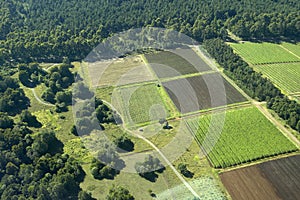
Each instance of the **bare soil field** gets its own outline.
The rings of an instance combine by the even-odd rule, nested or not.
[[[246,101],[246,98],[241,94],[228,82],[218,73],[214,73],[210,74],[205,74],[201,76],[197,76],[174,80],[162,83],[167,92],[179,111],[184,114],[187,113],[226,105]]]
[[[212,70],[192,49],[188,48],[186,49],[177,49],[169,51],[162,51],[150,54],[146,54],[145,56],[149,63],[149,64],[159,78],[166,78],[179,76],[183,75],[196,73],[208,71]]]
[[[260,164],[231,171],[220,174],[221,179],[231,196],[233,200],[274,200],[278,199],[285,200],[295,200],[300,199],[299,193],[300,189],[300,155],[298,155],[267,162]]]

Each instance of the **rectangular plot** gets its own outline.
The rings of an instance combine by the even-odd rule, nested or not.
[[[187,113],[226,105],[241,102],[246,101],[246,98],[241,94],[227,81],[218,73],[214,73],[210,74],[205,74],[201,76],[197,76],[174,80],[162,83],[167,92],[179,111],[184,114]]]
[[[255,107],[250,107],[241,109],[228,111],[225,113],[220,113],[213,115],[207,115],[197,118],[191,119],[187,121],[190,130],[202,146],[203,151],[207,153],[208,158],[214,167],[219,168],[224,168],[252,161],[270,156],[281,154],[298,150],[298,148],[287,138]]]
[[[140,57],[136,56],[137,57],[127,57],[122,59],[118,59],[113,61],[105,61],[101,62],[91,63],[88,66],[92,83],[95,85],[103,87],[123,85],[148,81],[154,80],[154,78],[149,70],[145,64]]]
[[[145,85],[139,85],[130,87],[116,88],[112,96],[112,105],[120,112],[124,119],[125,123],[130,126],[134,126],[143,123],[153,121],[157,121],[162,118],[167,118],[170,113],[162,99],[158,90],[163,88],[158,88],[156,84],[149,84]]]
[[[145,55],[151,67],[159,78],[165,78],[179,76],[189,74],[213,70],[191,49],[187,48],[188,49],[177,49],[173,50],[156,52],[151,54],[147,54]]]
[[[293,93],[300,92],[300,63],[288,63],[284,64],[277,64],[263,65],[255,67],[255,70],[260,72],[264,75],[268,77],[272,82],[282,90],[288,93]]]
[[[263,64],[274,63],[293,62],[299,62],[300,60],[298,57],[292,54],[283,48],[278,44],[264,42],[262,43],[244,42],[242,43],[229,43],[230,46],[242,57],[248,62],[252,64]]]
[[[291,199],[289,200],[299,199],[300,183],[300,176],[299,178],[300,170],[299,166],[300,164],[300,155],[284,158],[277,160],[271,161],[256,165],[223,173],[220,176],[223,183],[226,188],[230,194],[233,200],[260,199]]]

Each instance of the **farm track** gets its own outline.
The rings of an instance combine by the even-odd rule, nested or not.
[[[281,47],[285,50],[292,54],[293,55],[300,59],[300,56],[299,56],[291,51],[285,47],[281,45],[278,45]]]
[[[239,91],[250,101],[252,102],[252,104],[256,106],[265,116],[266,117],[283,132],[289,139],[293,141],[293,143],[297,145],[298,148],[300,148],[300,141],[286,128],[271,115],[262,105],[265,102],[258,102],[254,100],[250,97],[242,90],[235,84],[235,82],[228,77],[219,69],[217,67],[213,61],[209,60],[210,65],[214,65],[214,68],[218,70],[228,82],[229,82]],[[201,55],[207,59],[200,50],[201,49],[196,48],[198,53],[202,54]],[[298,57],[300,58],[299,56],[296,57]]]
[[[173,165],[168,159],[160,150],[158,147],[157,147],[150,141],[146,138],[141,135],[140,135],[138,131],[132,131],[127,128],[124,123],[122,123],[122,127],[124,130],[132,135],[137,137],[141,139],[147,143],[155,150],[156,150],[165,161],[170,168],[172,169],[175,174],[179,179],[194,196],[199,198],[199,196],[191,186],[181,175],[176,169]],[[124,121],[122,115],[120,115],[113,105],[110,103],[104,100],[102,101],[112,109],[116,111],[119,116],[120,116],[122,121]]]
[[[255,102],[253,99],[253,105],[255,105],[265,116],[266,117],[275,125],[280,129],[283,134],[288,138],[299,148],[300,148],[300,141],[286,128],[271,115],[261,104],[260,102]]]
[[[35,98],[38,102],[44,105],[49,106],[55,106],[55,105],[48,103],[45,102],[40,99],[37,95],[34,89],[35,88],[31,88],[31,92],[32,91]]]

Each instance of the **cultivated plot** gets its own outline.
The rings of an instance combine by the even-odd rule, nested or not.
[[[220,118],[222,118],[222,114],[209,115],[201,116],[202,117],[187,120],[188,126],[193,135],[194,135],[201,145],[203,150],[214,167],[219,168],[223,168],[248,162],[267,157],[294,151],[298,150],[296,146],[289,140],[255,107],[251,107],[235,110],[226,111],[226,115],[224,125],[213,120]]]
[[[283,42],[281,45],[286,49],[291,52],[300,57],[300,43],[296,43],[296,44],[291,43]]]
[[[262,43],[244,42],[242,43],[229,43],[230,46],[242,57],[249,63],[256,65],[259,64],[279,63],[292,62],[300,62],[300,59],[283,48],[279,45],[277,44],[264,42]]]
[[[126,125],[133,126],[138,124],[147,122],[152,121],[157,121],[162,118],[166,118],[169,116],[170,112],[166,107],[159,92],[162,88],[157,86],[156,84],[148,84],[144,85],[139,85],[135,86],[127,87],[116,88],[113,93],[112,99],[112,103],[115,108],[119,111],[124,118]]]
[[[241,94],[228,82],[218,73],[214,73],[210,74],[205,74],[201,76],[197,76],[174,80],[162,83],[167,92],[179,111],[184,114],[187,113],[217,107],[240,102],[246,101],[246,98]]]
[[[135,83],[149,81],[154,79],[151,73],[145,64],[139,56],[134,57],[128,57],[111,61],[107,61],[92,63],[88,63],[88,68],[92,83],[94,86],[96,85],[101,87],[123,85]]]
[[[300,61],[299,63],[295,63],[277,64],[273,64],[257,66],[255,68],[256,71],[260,72],[264,75],[266,76],[276,85],[282,90],[288,93],[293,93],[300,92]]]
[[[240,169],[235,170],[223,173],[220,176],[223,183],[227,189],[231,196],[233,200],[263,199],[287,199],[292,200],[299,199],[300,183],[300,156],[299,155],[272,161],[267,162],[257,165]]]
[[[178,76],[195,73],[208,71],[212,70],[192,49],[186,48],[188,49],[178,49],[167,51],[161,51],[145,55],[146,58],[151,67],[159,78],[165,78]]]

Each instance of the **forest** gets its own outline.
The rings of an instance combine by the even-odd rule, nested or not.
[[[56,1],[44,0],[36,0],[24,1],[8,0],[0,2],[1,15],[0,26],[0,64],[7,60],[12,60],[25,62],[36,61],[62,61],[63,57],[67,56],[72,60],[81,60],[101,41],[112,34],[132,28],[150,26],[168,28],[187,34],[200,42],[204,40],[219,37],[225,39],[227,35],[227,29],[243,38],[288,38],[299,39],[300,31],[300,3],[296,0],[258,0],[251,2],[246,0],[236,1],[225,0],[221,2],[207,0],[203,1],[162,1],[138,0],[122,1],[118,0],[106,1],[89,0],[83,1],[72,0],[68,1],[60,0]]]

